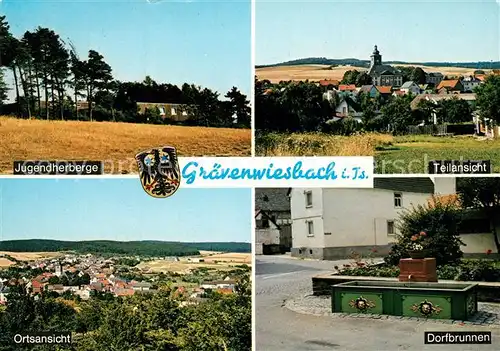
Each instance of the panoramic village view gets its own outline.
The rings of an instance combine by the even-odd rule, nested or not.
[[[332,156],[376,156],[376,173],[427,173],[427,161],[439,159],[491,159],[495,172],[500,171],[499,137],[500,107],[500,72],[498,26],[499,5],[494,1],[477,3],[458,3],[444,2],[436,6],[417,2],[396,4],[391,2],[376,3],[368,1],[363,9],[356,2],[348,4],[340,2],[319,5],[313,9],[303,4],[293,4],[288,7],[286,16],[279,14],[280,4],[258,4],[256,10],[262,27],[257,23],[256,54],[257,58],[255,96],[256,153],[265,156],[315,155]],[[327,29],[330,23],[317,21],[311,29],[293,37],[278,28],[284,21],[339,11],[346,13],[350,36],[333,36]],[[443,30],[440,19],[449,11],[461,14],[458,20],[461,24]],[[480,33],[492,33],[472,50],[465,50],[467,39]],[[441,39],[449,35],[453,44],[436,44],[432,36],[435,31]],[[380,23],[377,15],[402,18],[396,22]],[[483,21],[473,29],[469,10]],[[421,26],[422,14],[432,12],[431,19],[425,21],[425,30]],[[271,27],[262,25],[269,16],[275,19]],[[297,41],[301,38],[311,38],[307,43]],[[394,27],[405,28],[395,35]],[[276,34],[272,37],[265,35],[270,31]],[[350,40],[356,36],[356,45]],[[287,45],[276,42],[283,40]]]
[[[65,2],[64,6],[52,1],[22,3],[0,2],[2,13],[0,20],[0,173],[12,173],[12,161],[30,156],[34,159],[106,160],[106,173],[136,173],[134,155],[154,145],[171,145],[177,148],[180,156],[247,156],[251,153],[250,106],[249,98],[251,78],[250,49],[250,2],[205,4],[197,3],[101,2]],[[87,13],[88,21],[66,21],[76,13]],[[234,51],[230,61],[224,59],[225,46]]]
[[[0,350],[34,349],[24,345],[14,345],[13,340],[15,333],[32,332],[68,332],[72,334],[72,344],[59,349],[84,350],[110,349],[131,350],[251,350],[251,298],[250,189],[179,190],[171,199],[163,202],[148,196],[134,180],[79,181],[71,180],[29,180],[19,181],[3,179],[0,183],[1,202],[0,276]],[[48,203],[52,209],[28,213],[40,224],[17,222],[18,212],[30,198],[35,207]],[[217,213],[223,213],[231,217],[229,229],[217,229]],[[201,197],[209,197],[218,203],[209,210],[194,201]],[[106,213],[108,224],[91,225],[103,221],[102,213]],[[62,214],[50,216],[51,211],[63,209]],[[118,214],[126,212],[128,219],[120,218]],[[94,200],[102,201],[103,205],[95,205]],[[130,202],[128,206],[123,205],[125,198]]]
[[[258,350],[411,350],[497,350],[500,342],[500,225],[498,221],[500,210],[500,178],[405,177],[374,178],[374,187],[369,189],[309,188],[256,188],[255,195],[256,346]],[[491,345],[424,345],[424,332],[454,332],[491,331]]]

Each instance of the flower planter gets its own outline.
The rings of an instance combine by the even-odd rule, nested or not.
[[[422,259],[426,257],[426,252],[422,250],[420,251],[409,251],[409,254],[412,259]]]

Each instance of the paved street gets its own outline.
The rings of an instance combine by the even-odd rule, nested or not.
[[[311,276],[331,271],[335,265],[341,265],[348,261],[310,261],[293,259],[286,256],[256,256],[256,347],[257,351],[288,350],[306,351],[311,350],[346,350],[350,351],[365,350],[382,350],[386,351],[399,350],[500,350],[500,328],[492,326],[458,325],[454,324],[439,324],[431,321],[425,322],[406,320],[383,320],[347,317],[343,318],[334,318],[330,315],[316,315],[293,312],[285,306],[286,302],[312,293]],[[427,345],[423,343],[424,331],[492,331],[493,345]]]

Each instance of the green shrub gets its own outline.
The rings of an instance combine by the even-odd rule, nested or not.
[[[461,217],[459,208],[454,203],[448,202],[443,202],[437,198],[433,198],[431,202],[426,205],[419,205],[403,211],[399,219],[397,239],[389,254],[385,259],[386,263],[393,265],[397,265],[400,259],[409,257],[409,253],[413,242],[411,238],[416,234],[422,232],[426,232],[426,239],[424,244],[424,248],[427,257],[435,257],[438,265],[457,263],[463,255],[460,246],[465,244],[459,239],[459,226]]]

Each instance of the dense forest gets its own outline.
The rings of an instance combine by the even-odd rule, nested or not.
[[[251,252],[251,244],[239,242],[209,242],[195,243],[152,241],[127,241],[129,242],[100,240],[101,241],[66,241],[35,239],[29,240],[16,240],[0,241],[0,251],[23,252],[43,252],[74,251],[80,253],[94,253],[149,256],[179,256],[198,255],[200,250],[232,252]]]
[[[309,58],[305,58],[287,61],[280,63],[265,65],[257,65],[256,68],[301,65],[328,65],[332,66],[347,65],[365,68],[369,67],[370,61],[368,60],[361,60],[353,58],[339,59],[330,59],[323,57],[311,57]],[[407,64],[427,66],[438,67],[459,67],[475,69],[500,69],[500,61],[494,61],[488,62],[484,61],[472,62],[416,62],[394,61],[384,61],[384,63],[396,65],[401,64]]]
[[[161,124],[174,123],[170,118],[162,118],[159,108],[153,106],[142,113],[138,112],[138,102],[149,103],[180,104],[188,117],[187,121],[175,123],[180,124],[216,127],[250,127],[250,110],[248,98],[235,86],[224,95],[224,100],[218,92],[185,82],[181,87],[166,83],[158,83],[148,75],[142,82],[122,82],[114,78],[112,68],[106,61],[104,56],[95,50],[89,50],[86,57],[80,57],[73,43],[68,39],[64,41],[53,29],[38,27],[32,31],[27,31],[18,39],[10,31],[10,27],[5,16],[0,16],[0,114],[8,114],[23,118],[30,118],[67,120],[110,121]],[[4,74],[5,69],[10,71],[15,80],[12,88],[6,84]],[[12,89],[15,94],[15,103],[6,104],[8,93]]]

